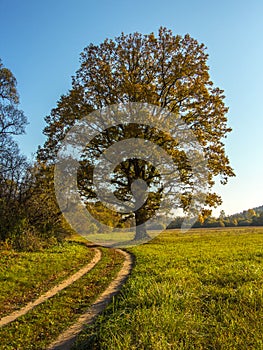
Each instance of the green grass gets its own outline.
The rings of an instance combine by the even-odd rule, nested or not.
[[[68,327],[75,322],[80,315],[86,310],[97,297],[107,286],[120,268],[124,257],[118,252],[104,248],[102,249],[103,255],[99,263],[87,274],[62,291],[52,298],[43,303],[15,321],[5,326],[0,329],[0,350],[15,350],[13,349],[26,350],[32,349],[39,350],[44,349],[64,331]]]
[[[82,244],[66,242],[62,245],[54,247],[38,252],[28,252],[0,251],[0,318],[15,310],[20,308],[30,301],[35,299],[49,289],[64,279],[78,270],[90,261],[94,254],[92,251]]]
[[[179,231],[167,231],[151,242],[129,249],[136,256],[136,265],[129,279],[120,293],[113,302],[97,320],[94,325],[90,326],[79,336],[77,344],[74,349],[111,350],[144,350],[189,349],[256,350],[263,349],[263,323],[263,228],[193,230],[184,234]]]
[[[135,236],[135,232],[131,232],[127,231],[123,232],[119,231],[115,232],[114,231],[112,232],[100,233],[92,234],[88,234],[85,236],[88,241],[93,242],[106,246],[111,246],[126,247],[127,245],[131,245],[131,241],[133,240]],[[151,238],[153,238],[158,235],[158,231],[149,231],[148,233]]]

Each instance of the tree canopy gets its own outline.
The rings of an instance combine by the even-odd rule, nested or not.
[[[209,172],[207,182],[211,190],[216,176],[220,176],[223,185],[234,174],[225,151],[224,139],[231,130],[227,125],[227,113],[228,109],[225,105],[223,91],[214,85],[209,76],[208,57],[205,46],[187,34],[183,37],[179,35],[175,35],[168,29],[161,27],[158,34],[143,35],[139,33],[123,34],[114,39],[107,39],[99,45],[90,44],[82,52],[80,58],[80,68],[73,77],[71,90],[58,101],[57,105],[45,119],[47,124],[44,130],[47,139],[43,147],[38,149],[38,159],[54,165],[57,153],[69,129],[89,113],[114,104],[140,102],[164,108],[182,119],[193,133],[201,146],[207,162]],[[154,142],[168,152],[179,170],[182,182],[188,186],[191,176],[185,153],[179,151],[177,142],[162,132],[146,126],[129,124],[124,124],[108,129],[89,143],[83,153],[81,171],[78,178],[81,192],[87,203],[96,197],[92,187],[92,178],[96,157],[115,142],[131,138],[144,138]],[[117,197],[123,201],[133,194],[132,183],[136,180],[140,179],[157,190],[149,193],[148,198],[142,207],[134,212],[136,222],[144,222],[153,215],[163,191],[162,187],[156,186],[159,176],[155,167],[141,159],[131,158],[124,161],[115,170],[112,182]],[[221,203],[221,197],[210,191],[206,195],[206,205],[215,206]],[[186,209],[192,193],[181,192],[181,207]],[[146,234],[138,232],[138,238]],[[122,219],[131,217],[123,214]],[[188,174],[183,181],[183,173]]]

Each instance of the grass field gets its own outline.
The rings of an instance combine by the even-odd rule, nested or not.
[[[36,298],[43,293],[67,277],[75,272],[90,261],[94,253],[84,245],[67,242],[62,245],[58,246],[38,252],[16,252],[8,250],[4,250],[0,251],[0,282],[1,286],[0,295],[0,318],[23,306],[29,301]]]
[[[136,256],[136,265],[128,281],[114,301],[98,319],[94,325],[89,327],[79,336],[77,344],[73,349],[112,350],[126,350],[207,349],[256,350],[263,349],[263,247],[263,228],[237,228],[232,229],[192,230],[187,233],[180,233],[180,231],[167,231],[149,243],[129,249]]]
[[[122,265],[123,256],[115,251],[102,248],[102,258],[94,268],[87,274],[53,297],[10,324],[0,328],[0,350],[26,350],[33,349],[38,350],[45,349],[59,334],[76,321],[79,316],[86,310],[97,297],[108,285]],[[3,280],[0,286],[5,286],[0,291],[1,300],[13,300],[17,308],[19,305],[16,300],[20,298],[20,295],[26,295],[23,299],[23,305],[28,292],[30,297],[34,297],[34,285],[41,286],[37,294],[42,290],[48,290],[48,285],[45,286],[44,280],[48,281],[53,280],[55,273],[56,280],[60,280],[62,275],[72,273],[83,265],[88,263],[92,255],[89,249],[83,245],[72,243],[66,243],[64,246],[50,249],[51,250],[39,253],[19,253],[4,265],[6,272],[1,275],[8,276],[8,265],[12,271],[10,279],[13,283]],[[12,291],[12,297],[8,298],[7,291],[8,285]]]
[[[128,249],[135,255],[136,264],[130,277],[120,293],[100,317],[80,335],[74,349],[83,350],[129,350],[204,349],[258,350],[263,348],[262,326],[263,310],[263,228],[238,228],[230,229],[192,230],[186,233],[178,231],[167,231],[149,243]],[[43,349],[64,330],[77,319],[106,287],[118,271],[124,258],[115,251],[102,248],[102,259],[92,271],[52,298],[10,324],[0,328],[0,350],[39,350]],[[0,296],[2,316],[28,302],[77,270],[91,259],[92,253],[84,245],[68,242],[61,246],[36,253],[17,253],[10,251],[0,251],[0,277],[1,283]]]

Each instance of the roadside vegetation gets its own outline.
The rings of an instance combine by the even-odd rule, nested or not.
[[[175,230],[167,231],[149,243],[129,249],[136,256],[136,264],[130,278],[114,301],[98,319],[94,325],[88,327],[79,337],[75,350],[90,349],[96,350],[103,349],[127,350],[144,349],[150,350],[183,349],[254,349],[262,349],[263,344],[262,331],[263,307],[263,228],[238,228],[234,229],[212,229],[192,230],[185,234]]]
[[[24,134],[27,123],[27,118],[21,109],[19,109],[19,96],[16,79],[12,72],[2,64],[1,58],[0,60],[0,247],[10,248],[19,251],[36,251],[56,244],[60,242],[71,233],[71,229],[63,218],[56,202],[53,181],[53,168],[37,161],[29,162],[26,157],[21,154],[15,136]]]

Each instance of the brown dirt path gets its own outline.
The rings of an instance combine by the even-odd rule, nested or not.
[[[131,254],[119,249],[115,249],[124,255],[125,259],[123,265],[121,269],[118,273],[115,279],[111,282],[107,288],[97,299],[85,313],[81,315],[77,322],[60,335],[46,350],[70,350],[71,347],[76,339],[77,335],[84,329],[85,325],[90,324],[94,321],[97,316],[101,313],[110,302],[114,296],[118,293],[129,275],[132,269],[133,263],[133,259]]]
[[[56,286],[51,289],[34,301],[29,303],[22,308],[0,319],[0,328],[5,325],[15,320],[19,317],[26,314],[29,311],[38,305],[42,303],[48,299],[52,297],[60,291],[64,289],[71,284],[77,280],[91,270],[100,260],[102,255],[100,250],[95,248],[91,248],[94,250],[94,256],[91,261],[77,272]]]

